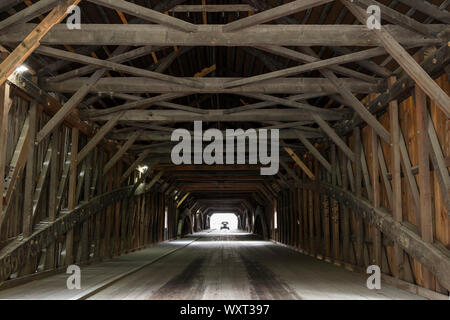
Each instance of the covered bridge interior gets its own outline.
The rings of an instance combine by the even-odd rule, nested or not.
[[[105,290],[94,294],[87,286],[79,298],[224,298],[203,288],[213,286],[228,297],[271,298],[448,298],[450,287],[450,130],[450,24],[449,0],[282,0],[212,0],[132,0],[4,0],[0,1],[0,257],[0,298],[50,298],[43,293],[51,291],[55,298],[71,298],[61,278],[69,265],[77,264],[88,273],[91,266],[102,266],[104,277],[135,271],[129,276],[155,287],[150,296],[116,293],[135,292],[125,280],[111,284],[104,278]],[[194,121],[202,121],[203,129],[279,130],[279,171],[273,175],[261,175],[262,163],[250,163],[251,151],[247,150],[245,162],[174,164],[170,155],[177,142],[170,137],[176,128],[195,135]],[[213,213],[235,213],[238,218],[238,230],[210,230],[209,219]],[[365,288],[366,267],[379,265],[386,290],[378,294]],[[169,256],[147,266],[156,249],[160,248]],[[206,282],[188,295],[179,281],[184,278],[192,288],[200,281]],[[381,9],[381,26],[376,27],[376,10],[370,15],[366,9],[374,5]],[[119,261],[124,267],[114,269],[107,261]],[[216,274],[205,271],[205,265],[217,268]],[[176,268],[165,260],[179,258]],[[222,277],[220,285],[210,277]]]

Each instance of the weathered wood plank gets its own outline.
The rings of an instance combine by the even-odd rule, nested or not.
[[[120,159],[125,153],[134,143],[137,139],[141,133],[143,131],[137,131],[131,136],[129,138],[125,143],[116,153],[105,165],[103,169],[103,175],[105,175]]]
[[[100,142],[105,136],[116,124],[123,114],[123,112],[121,112],[116,115],[100,128],[98,132],[89,141],[79,153],[77,158],[80,163],[96,145],[97,146]]]
[[[223,89],[223,84],[228,81],[239,79],[240,78],[196,78],[194,79],[202,84],[203,88],[196,88],[172,84],[157,80],[148,78],[134,77],[112,77],[100,79],[89,91],[91,93],[102,93],[106,92],[115,94],[120,93],[166,93],[191,94],[200,93],[204,94],[221,93],[239,94],[244,93],[279,94],[298,94],[305,93],[326,94],[324,93],[334,94],[338,92],[333,84],[328,79],[320,78],[281,78],[245,86],[227,89]],[[72,93],[77,91],[86,83],[88,78],[84,77],[80,77],[67,80],[59,83],[51,82],[42,84],[43,90],[66,93]],[[346,85],[354,93],[368,94],[371,93],[379,93],[385,90],[385,85],[363,82],[357,80],[346,78],[341,78],[340,81]]]
[[[399,43],[385,27],[383,27],[379,30],[375,29],[371,32],[382,44],[386,50],[408,74],[426,94],[432,98],[440,108],[444,112],[446,116],[450,118],[450,98],[423,69]],[[361,23],[365,24],[367,20],[367,14],[358,7],[348,1],[340,0],[355,16]]]
[[[133,24],[90,24],[84,23],[82,30],[70,30],[71,36],[67,38],[67,29],[65,25],[56,25],[40,42],[44,45],[59,45],[63,44],[76,45],[120,45],[139,46],[143,45],[166,46],[263,46],[269,45],[284,46],[380,46],[382,42],[372,36],[372,31],[367,29],[366,24],[362,25],[260,25],[247,28],[238,32],[222,32],[222,25],[198,25],[198,32],[188,33],[157,25]],[[400,44],[407,46],[441,45],[445,41],[438,37],[424,37],[401,27],[389,25],[385,27]],[[0,35],[0,43],[16,43],[22,41],[37,25],[27,23],[11,27],[11,32]],[[447,25],[431,25],[432,31],[438,33],[447,29]]]
[[[78,165],[79,131],[79,130],[73,127],[72,132],[72,137],[70,161],[70,173],[69,177],[68,200],[68,210],[73,210],[76,205],[76,191],[77,187]],[[74,259],[73,253],[74,229],[69,229],[66,234],[66,248],[65,265],[69,265],[73,263]]]
[[[81,0],[64,0],[47,15],[41,23],[30,32],[29,31],[21,43],[0,65],[0,85],[2,85],[7,79],[32,53],[39,45],[42,38],[49,32],[52,27],[60,22],[67,14],[67,9],[72,5],[77,5]]]
[[[187,22],[173,17],[148,8],[143,6],[137,5],[133,3],[122,0],[88,0],[88,1],[111,9],[118,10],[125,13],[132,15],[141,19],[147,21],[155,23],[186,32],[197,32],[197,26],[193,24]]]
[[[29,113],[29,137],[27,145],[27,159],[25,180],[24,201],[23,224],[23,228],[22,226],[24,236],[27,237],[31,235],[33,227],[32,222],[33,201],[32,203],[33,196],[35,175],[35,155],[36,147],[35,143],[37,127],[38,115],[38,106],[37,102],[33,102],[30,106]]]
[[[39,16],[40,15],[49,11],[53,8],[57,2],[57,0],[41,0],[5,19],[0,22],[0,30],[15,24],[27,22]]]
[[[395,222],[403,222],[402,199],[401,176],[401,158],[399,142],[400,140],[399,106],[397,100],[390,101],[389,108],[390,130],[392,139],[390,147],[392,180],[392,211]],[[395,242],[394,247],[394,258],[393,273],[395,277],[402,280],[404,276],[404,254],[399,245]],[[388,79],[389,88],[392,87],[396,80],[395,76]]]
[[[0,86],[0,190],[2,197],[0,204],[0,215],[3,216],[3,201],[4,181],[3,177],[5,176],[6,164],[6,141],[8,129],[8,120],[9,112],[12,102],[10,98],[10,84],[4,84]]]
[[[427,128],[429,124],[428,117],[428,109],[425,94],[417,84],[415,91],[416,111],[416,122],[418,147],[419,173],[418,177],[420,192],[420,230],[422,238],[426,243],[433,243],[434,239],[433,229],[432,196],[430,176],[430,161],[429,156],[430,148]],[[423,267],[424,286],[429,289],[432,285],[432,276],[429,270]]]
[[[284,149],[291,157],[295,162],[306,174],[311,180],[315,180],[316,178],[309,168],[297,155],[292,149],[288,147],[284,147]]]
[[[346,155],[352,162],[356,162],[356,157],[354,153],[345,143],[336,133],[324,119],[320,116],[316,114],[311,114],[312,117],[317,123],[320,127],[329,137]]]

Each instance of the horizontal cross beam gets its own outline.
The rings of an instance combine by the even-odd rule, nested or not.
[[[158,25],[134,24],[83,24],[82,30],[68,30],[66,24],[54,26],[40,42],[44,45],[120,45],[139,46],[144,45],[167,46],[257,46],[275,45],[284,46],[381,46],[382,44],[380,40],[372,36],[372,31],[361,25],[263,25],[255,26],[236,32],[222,32],[222,25],[198,25],[198,31],[189,33]],[[421,46],[442,44],[446,40],[438,37],[425,37],[402,27],[393,25],[384,26],[397,42],[405,46],[417,45]],[[11,27],[8,32],[0,34],[0,44],[21,42],[36,26],[37,24],[27,23]],[[429,25],[435,34],[449,29],[448,25]]]
[[[251,93],[278,94],[324,93],[334,94],[339,92],[330,80],[322,78],[280,78],[234,88],[225,89],[223,86],[228,81],[238,80],[243,78],[195,78],[204,88],[194,88],[176,84],[169,84],[163,81],[153,79],[137,77],[114,77],[110,78],[101,78],[90,90],[91,93],[169,93],[201,94],[228,93],[234,94]],[[43,83],[41,88],[47,91],[66,93],[71,93],[75,92],[86,83],[88,78],[84,77],[80,77],[56,83]],[[360,94],[379,93],[383,92],[386,88],[385,84],[377,84],[364,82],[346,78],[340,78],[341,83],[346,85],[351,92]]]

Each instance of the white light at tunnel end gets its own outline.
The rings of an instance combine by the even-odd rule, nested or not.
[[[213,213],[210,218],[210,229],[215,229],[220,231],[222,226],[222,222],[228,222],[229,231],[237,230],[238,228],[238,219],[236,214],[232,213]]]

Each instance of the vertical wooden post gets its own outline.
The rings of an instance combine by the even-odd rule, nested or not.
[[[361,199],[362,193],[362,175],[361,152],[361,131],[359,127],[356,127],[353,132],[354,138],[355,169],[355,186],[356,196]],[[364,266],[364,230],[363,219],[359,216],[357,212],[353,211],[356,223],[356,258],[358,266]]]
[[[59,149],[60,135],[60,130],[58,127],[53,133],[51,144],[52,151],[50,165],[49,199],[48,213],[49,223],[55,221],[57,214],[57,201],[58,183],[60,178],[59,173],[59,161],[61,153]],[[56,264],[55,257],[55,244],[53,243],[47,248],[47,268],[51,269],[55,268]]]
[[[317,251],[315,237],[314,225],[314,221],[313,194],[312,190],[307,190],[308,196],[308,205],[309,227],[310,247],[310,251],[311,255],[315,256]]]
[[[316,252],[317,256],[321,252],[323,256],[323,251],[321,237],[322,232],[321,231],[321,221],[320,217],[321,217],[320,195],[318,192],[314,192],[314,210],[315,232]],[[317,160],[314,160],[313,164],[314,168],[314,171],[316,179],[318,179],[319,173],[319,164]]]
[[[35,173],[34,169],[35,165],[34,163],[36,146],[35,142],[37,127],[37,119],[38,105],[36,101],[33,101],[30,106],[29,115],[29,139],[27,142],[27,153],[26,174],[25,181],[24,200],[23,223],[23,236],[26,237],[30,236],[32,232],[32,213],[33,201],[32,203],[34,188]]]
[[[333,248],[333,256],[334,260],[339,260],[340,243],[339,222],[339,205],[337,199],[332,199],[332,203],[331,220],[332,224]],[[332,184],[337,186],[337,168],[338,170],[337,161],[337,154],[336,145],[332,143],[331,148],[331,154],[332,176]]]
[[[420,203],[420,229],[423,240],[429,243],[433,243],[432,199],[430,173],[430,164],[429,153],[430,149],[429,142],[427,135],[428,117],[427,102],[425,93],[416,85],[415,91],[416,109],[417,143],[418,142],[419,175]],[[430,271],[423,267],[424,286],[429,289],[432,289],[433,285],[433,277]]]
[[[111,205],[107,207],[105,217],[106,221],[105,222],[105,229],[104,238],[103,243],[104,241],[103,249],[104,247],[103,256],[107,257],[111,256],[112,253],[111,238],[112,222],[113,216],[112,212],[114,205]],[[113,187],[113,182],[115,172],[115,168],[111,170],[110,170],[108,174],[107,181],[107,192],[111,192]],[[109,153],[109,158],[110,160],[111,156]]]
[[[304,228],[303,232],[305,248],[305,251],[310,252],[310,248],[311,244],[308,240],[309,240],[308,233],[308,226],[310,222],[308,219],[308,193],[306,188],[303,188],[302,191],[303,214]]]
[[[89,257],[90,250],[89,245],[89,229],[90,219],[86,219],[82,224],[81,230],[80,241],[80,245],[79,247],[81,251],[80,255],[80,262],[84,262],[88,261]],[[93,161],[95,150],[92,150],[85,160],[86,162],[86,168],[84,180],[84,201],[90,201],[90,189],[92,178],[92,169]]]
[[[296,193],[297,191],[297,202],[298,214],[298,218],[300,223],[299,228],[299,245],[302,250],[305,250],[305,244],[303,240],[303,227],[305,222],[304,221],[302,211],[303,213],[302,204],[302,189],[299,187],[298,187]]]
[[[323,204],[322,202],[323,210],[323,216],[322,214],[323,220],[324,242],[324,254],[326,258],[330,258],[331,256],[330,233],[330,200],[331,200],[328,196],[324,195],[323,196]],[[323,179],[326,179],[327,182],[331,182],[332,178],[328,172],[327,171],[324,175]],[[331,149],[333,148],[334,144],[332,144],[330,151],[333,152]]]
[[[374,208],[378,208],[380,205],[380,182],[379,177],[378,150],[378,137],[376,131],[371,127],[371,141],[372,161],[371,165],[372,181],[372,201]],[[382,268],[382,237],[381,233],[378,229],[374,227],[373,229],[374,235],[374,250],[373,259],[371,263],[376,265]]]
[[[115,255],[119,255],[120,239],[120,235],[121,213],[121,207],[122,203],[123,202],[119,201],[115,204],[115,218],[114,239],[114,243],[113,254]],[[117,165],[117,171],[115,184],[115,188],[120,188],[120,179],[122,175],[123,167],[123,162],[119,161]]]
[[[76,205],[76,197],[78,165],[78,158],[79,134],[79,130],[76,128],[72,128],[71,150],[70,165],[69,190],[68,191],[68,210],[73,210]],[[68,265],[72,264],[74,260],[73,254],[73,250],[74,230],[72,229],[67,232],[66,237],[66,253],[65,264]]]
[[[102,212],[98,212],[95,216],[94,225],[94,240],[93,238],[94,246],[94,258],[99,258],[100,254],[101,254],[100,247],[100,238],[101,224]],[[101,173],[103,169],[104,159],[104,153],[102,149],[98,147],[98,155],[96,164],[97,168],[96,171],[99,173],[98,178],[96,187],[97,193],[101,193],[102,192],[103,180],[103,175]]]
[[[400,222],[403,220],[402,215],[402,201],[401,178],[401,166],[400,149],[399,145],[400,137],[399,108],[397,100],[394,100],[389,103],[389,111],[391,131],[391,153],[392,187],[393,191],[392,202],[392,208],[394,220]],[[403,279],[403,271],[404,255],[403,251],[398,244],[394,243],[394,276],[399,279]],[[395,77],[390,77],[388,81],[389,88],[393,86],[396,80]]]
[[[0,196],[1,194],[0,203],[0,227],[3,220],[3,196],[4,182],[6,162],[6,140],[8,128],[8,115],[10,107],[10,88],[9,84],[5,83],[0,88]]]
[[[343,258],[345,262],[350,262],[350,234],[349,209],[345,206],[343,202],[341,203],[342,213],[342,222],[343,244]],[[348,160],[342,151],[338,154],[340,154],[340,159],[342,179],[342,185],[343,189],[347,191],[349,186],[349,181],[347,173],[347,162]]]

